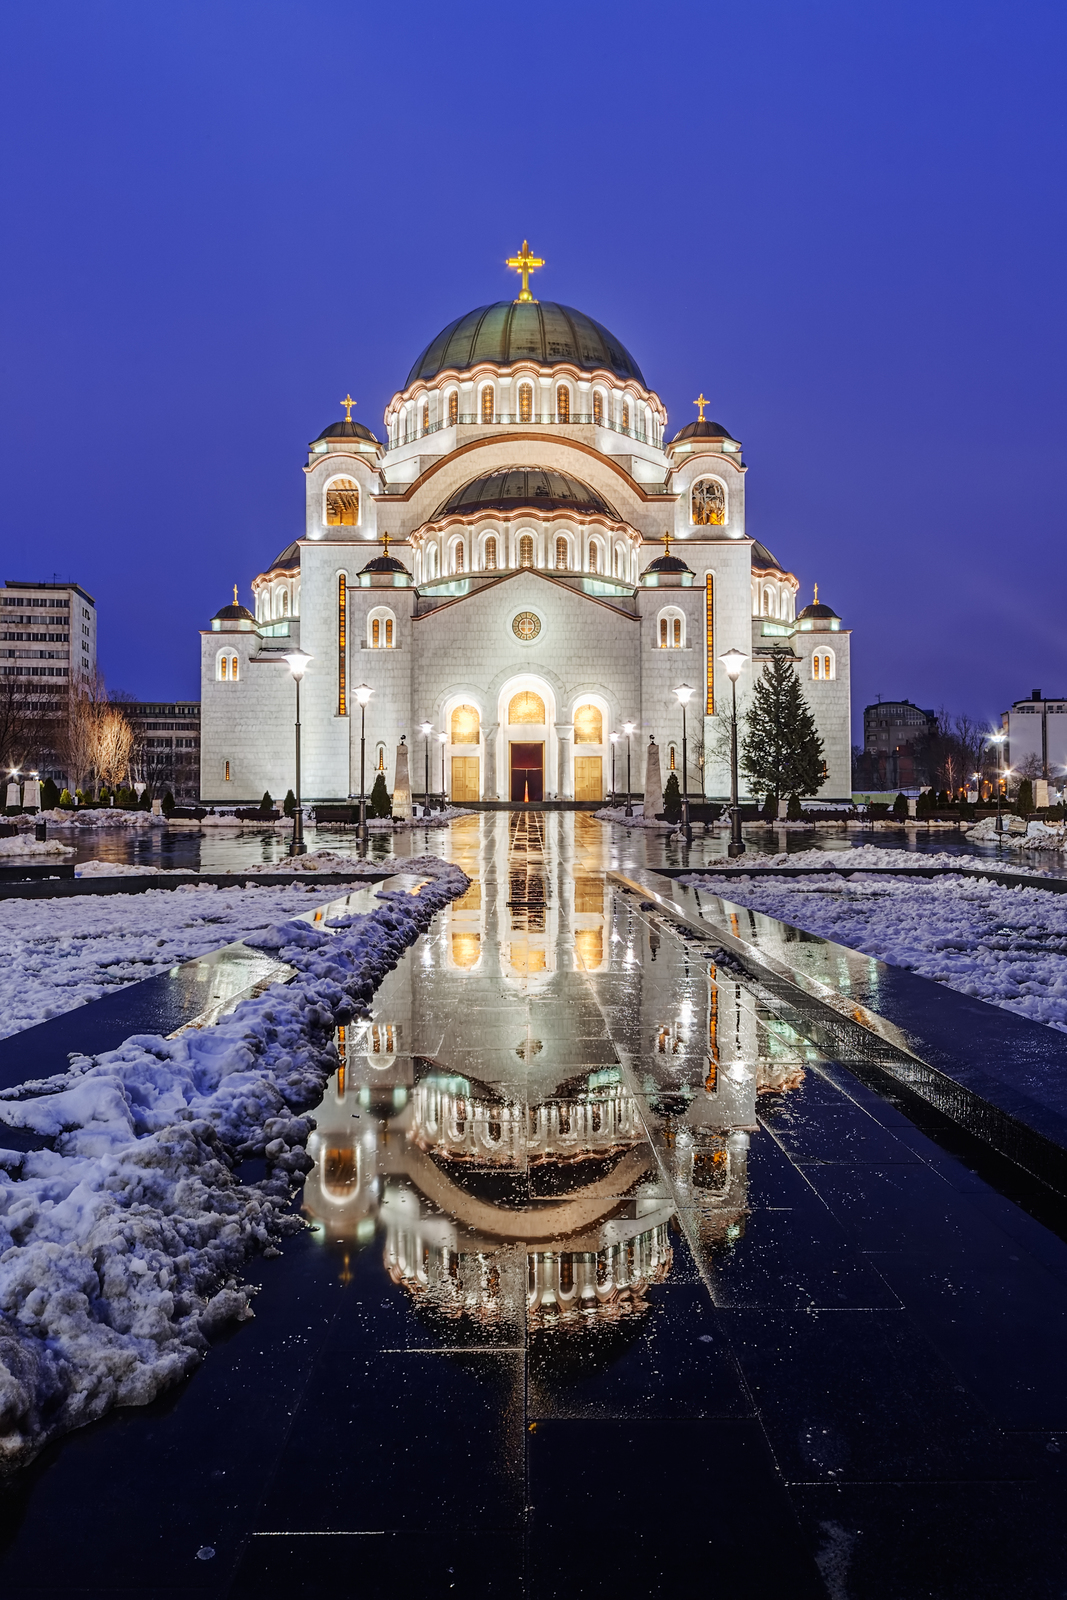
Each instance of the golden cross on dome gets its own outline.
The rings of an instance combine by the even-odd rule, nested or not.
[[[233,587],[234,603],[235,605],[238,604],[238,587],[236,582]]]
[[[544,259],[534,256],[529,249],[528,242],[524,240],[521,252],[506,261],[506,266],[521,273],[522,277],[522,290],[514,303],[537,303],[529,289],[528,282],[530,274],[535,270],[545,265]]]
[[[814,588],[814,604],[818,605],[818,585],[819,584],[815,583]]]
[[[346,414],[345,421],[350,423],[351,419],[351,410],[358,402],[353,400],[349,392],[346,396],[340,403],[346,410]]]
[[[703,423],[704,419],[704,409],[710,402],[702,394],[695,400],[691,402],[699,408],[699,422]]]
[[[382,542],[383,544],[383,555],[388,556],[390,537],[387,532],[383,534]]]
[[[671,535],[668,529],[664,535],[665,553],[668,557],[670,554]]]

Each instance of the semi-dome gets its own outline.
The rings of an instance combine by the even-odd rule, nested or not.
[[[343,419],[326,427],[312,444],[322,441],[337,440],[342,440],[350,438],[363,440],[380,446],[380,442],[370,429],[361,424],[348,419]]]
[[[680,430],[670,441],[672,446],[686,440],[700,438],[707,439],[724,440],[731,443],[738,443],[729,432],[721,425],[709,419],[691,422]]]
[[[591,487],[577,479],[555,470],[531,467],[507,467],[480,476],[454,492],[437,511],[433,520],[453,515],[462,515],[494,510],[504,512],[527,508],[539,511],[566,511],[571,513],[600,515],[618,523],[623,520],[612,506]]]
[[[465,370],[483,361],[505,366],[524,359],[544,366],[567,362],[587,371],[606,369],[624,381],[631,379],[647,389],[642,372],[624,345],[601,324],[576,309],[552,302],[525,303],[502,301],[470,311],[445,327],[416,360],[407,378],[405,388],[420,380],[427,381],[448,369]]]

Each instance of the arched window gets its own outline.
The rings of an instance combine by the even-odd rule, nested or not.
[[[675,618],[673,621],[673,644],[674,648],[681,648],[682,642],[682,626],[681,619]]]
[[[628,400],[623,400],[621,410],[621,425],[623,429],[629,429],[630,423],[630,408]]]
[[[430,423],[430,407],[428,401],[423,403],[422,412],[422,430],[424,434],[429,431]]]
[[[677,754],[676,746],[672,743],[669,747],[669,770],[673,772],[677,770],[676,766]]]
[[[448,408],[447,413],[449,426],[455,426],[458,420],[458,391],[453,390],[449,393],[447,402]]]
[[[486,571],[495,571],[498,565],[497,540],[495,536],[488,536],[485,542],[484,553],[484,567]]]
[[[570,391],[568,386],[562,384],[557,387],[556,396],[556,409],[557,423],[570,423]]]
[[[659,647],[663,649],[673,648],[678,649],[683,648],[685,643],[685,632],[684,619],[681,612],[672,607],[664,609],[659,615]]]
[[[835,659],[833,651],[823,649],[815,653],[812,658],[812,676],[815,681],[828,681],[835,677]]]
[[[724,524],[726,519],[725,494],[723,486],[714,479],[702,479],[694,485],[691,497],[691,516],[693,524],[699,526],[719,526]]]
[[[664,617],[660,619],[659,627],[660,631],[660,647],[665,649],[669,647],[669,634],[668,619]]]
[[[380,742],[377,747],[376,764],[376,771],[384,773],[385,769],[386,746]]]
[[[613,563],[613,572],[615,577],[620,577],[620,553],[618,547],[616,547],[614,552]]]
[[[394,616],[387,608],[381,607],[371,612],[368,619],[369,647],[375,649],[392,649],[394,645]]]
[[[589,571],[594,574],[599,572],[599,558],[598,549],[595,543],[591,543],[589,549]]]
[[[495,415],[495,390],[493,385],[487,383],[481,392],[481,422],[486,423],[493,423]]]
[[[594,391],[593,398],[593,420],[595,425],[600,426],[603,424],[603,397],[600,391]]]
[[[461,541],[457,541],[454,547],[453,554],[453,571],[461,574],[464,570],[464,548]]]
[[[429,579],[433,579],[437,576],[438,562],[438,554],[436,546],[431,544],[428,548],[426,555],[427,574]]]
[[[217,679],[222,682],[237,682],[239,674],[239,661],[237,656],[227,653],[223,653],[218,657],[217,670]]]
[[[289,612],[289,600],[288,591],[283,590],[281,596],[281,613],[282,617],[287,617]]]
[[[356,482],[350,478],[343,477],[333,480],[328,486],[326,492],[326,525],[331,526],[357,526],[359,518],[359,491]]]
[[[518,390],[518,409],[519,421],[525,423],[531,422],[533,417],[533,386],[528,383],[521,383]]]
[[[567,570],[568,564],[568,542],[565,536],[558,536],[556,540],[556,569],[563,571]]]
[[[774,594],[772,588],[768,586],[764,588],[762,598],[762,616],[769,617],[773,615],[774,607]]]
[[[603,721],[600,709],[594,705],[587,704],[576,708],[574,715],[574,738],[576,744],[603,744]]]
[[[546,720],[545,704],[541,697],[531,690],[518,692],[511,700],[508,709],[508,723],[512,725],[526,723],[544,725]]]
[[[480,718],[477,709],[469,705],[462,705],[455,708],[451,715],[451,744],[475,744],[479,743],[480,727]]]
[[[372,638],[371,640],[372,648],[380,648],[381,644],[381,619],[376,617],[372,619],[371,627],[372,629]]]
[[[231,781],[231,772],[230,761],[226,760],[224,768],[224,781],[229,782]]]
[[[530,534],[525,534],[520,537],[519,544],[519,566],[523,568],[532,568],[534,563],[534,540]]]

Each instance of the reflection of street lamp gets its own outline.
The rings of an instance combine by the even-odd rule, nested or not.
[[[624,814],[626,818],[632,818],[634,814],[632,805],[631,788],[631,754],[632,736],[636,725],[631,721],[623,724],[623,730],[627,739],[627,800]]]
[[[611,755],[611,804],[614,809],[616,802],[616,769],[615,765],[616,751],[616,747],[619,737],[617,732],[610,733]]]
[[[419,727],[424,736],[425,743],[424,801],[423,814],[424,818],[428,814],[429,806],[429,740],[434,730],[431,723],[424,721]]]
[[[744,853],[746,848],[741,835],[741,822],[738,801],[738,771],[736,689],[737,678],[749,657],[735,648],[721,655],[720,659],[731,682],[732,703],[731,717],[731,836],[727,853],[732,858]]]
[[[441,764],[442,786],[441,794],[442,798],[442,811],[446,808],[447,803],[446,796],[446,779],[445,775],[446,767],[446,763],[445,748],[448,738],[447,732],[441,732],[438,736],[441,747]]]
[[[368,837],[366,810],[365,771],[365,712],[373,691],[368,685],[362,683],[355,691],[355,696],[360,706],[361,713],[360,760],[360,801],[358,839],[365,844]]]
[[[989,742],[997,746],[998,775],[997,780],[997,809],[996,832],[999,836],[1003,831],[1003,825],[1001,801],[1001,788],[1004,776],[1003,762],[1003,745],[1007,736],[1003,731],[989,735]]]
[[[683,736],[682,764],[683,770],[682,801],[682,833],[687,843],[692,843],[692,830],[689,817],[687,771],[687,736],[686,707],[694,691],[688,684],[682,684],[673,691],[682,708]]]
[[[301,734],[300,711],[300,685],[301,679],[312,657],[307,653],[298,648],[284,657],[296,684],[295,755],[295,804],[293,818],[293,832],[289,850],[290,857],[307,853],[303,835],[303,824],[301,802]]]

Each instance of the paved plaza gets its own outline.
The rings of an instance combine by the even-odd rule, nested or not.
[[[0,1497],[0,1590],[5,1597],[486,1596],[673,1595],[711,1586],[735,1596],[964,1600],[1011,1593],[1051,1600],[1067,1592],[1067,1366],[1067,1214],[1052,1194],[936,1119],[911,1116],[795,1012],[776,1007],[713,936],[702,938],[620,883],[677,850],[582,815],[527,810],[473,815],[433,837],[472,880],[374,994],[370,1018],[337,1029],[340,1064],[317,1111],[301,1205],[311,1227],[250,1267],[257,1317],[220,1337],[196,1374],[148,1407],[121,1411],[50,1446]]]

